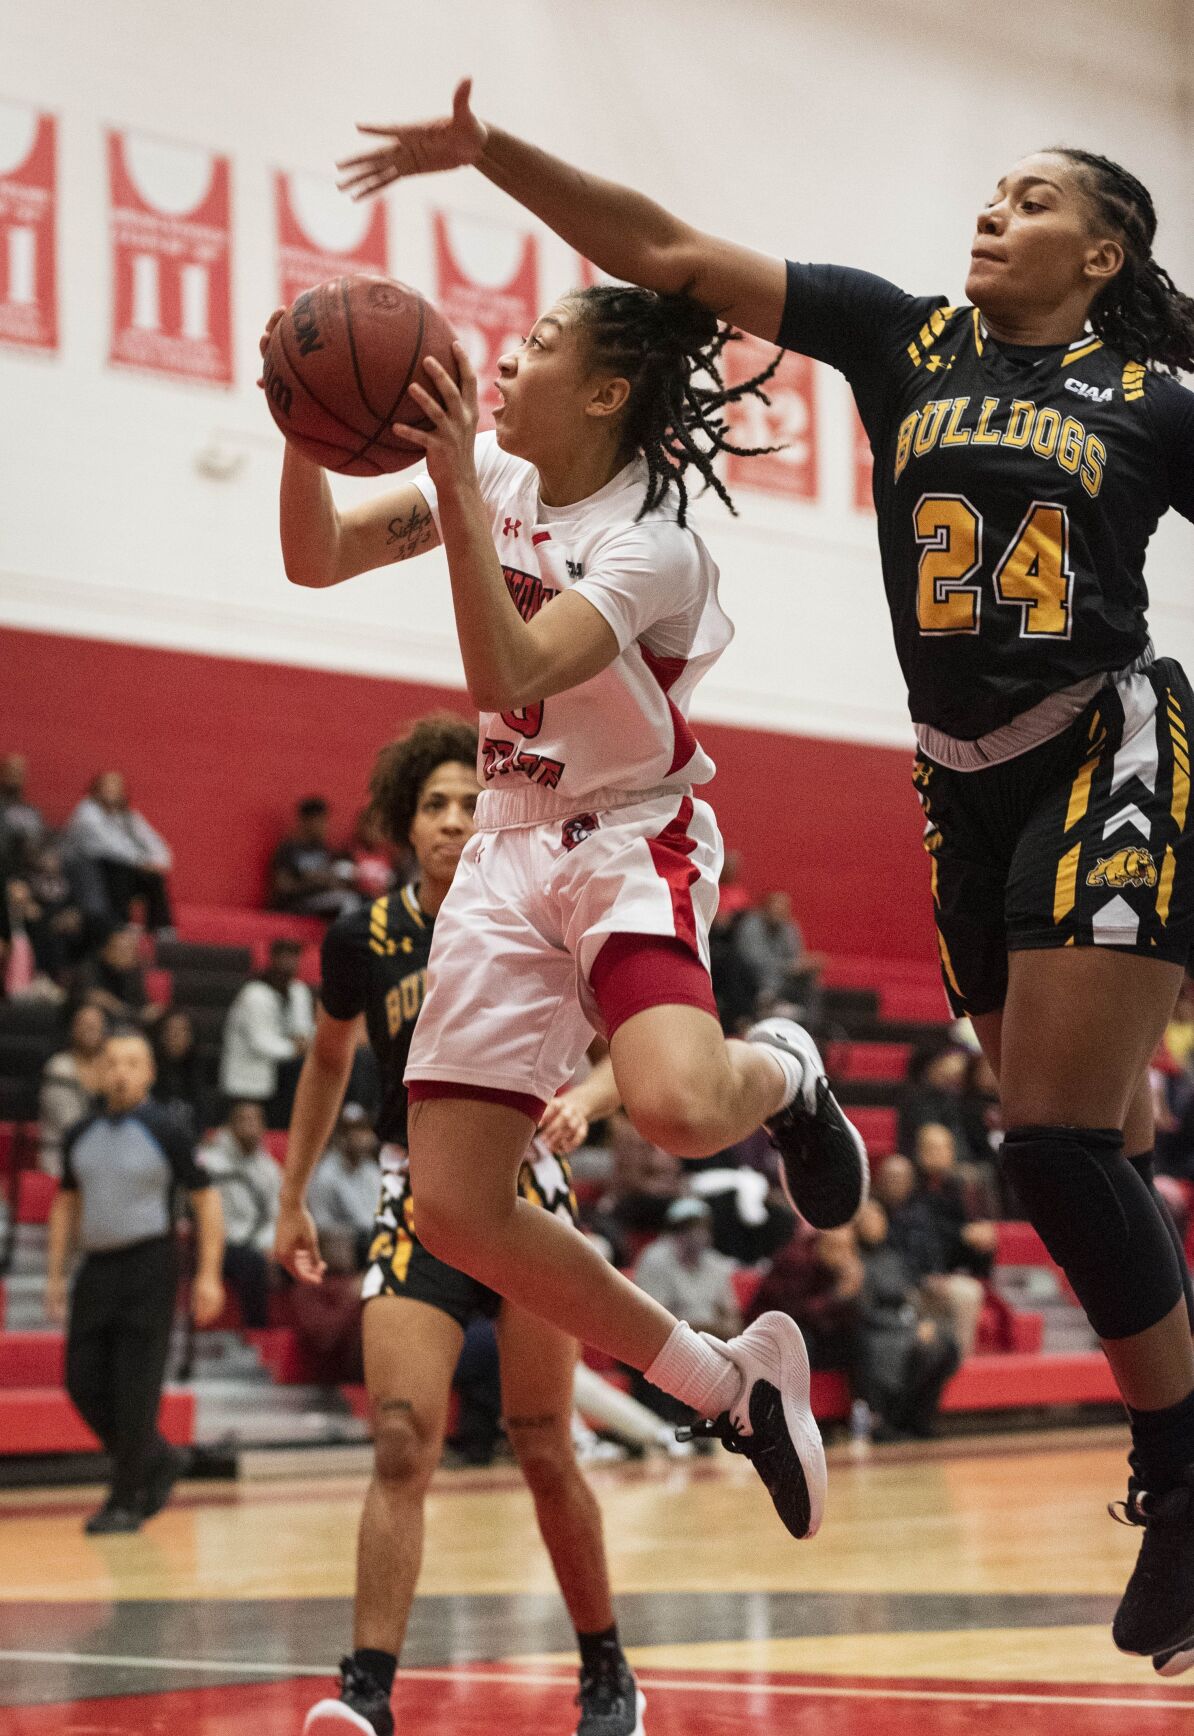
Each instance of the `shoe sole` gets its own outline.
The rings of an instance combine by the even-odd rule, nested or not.
[[[362,1732],[367,1736],[377,1736],[375,1725],[339,1700],[328,1699],[318,1703],[309,1710],[304,1722],[302,1736],[344,1736],[345,1731],[351,1729]]]
[[[646,1696],[641,1690],[637,1690],[636,1709],[636,1723],[630,1736],[645,1736],[645,1729],[644,1716],[646,1705]],[[580,1736],[580,1728],[578,1724],[576,1736]]]
[[[1194,1665],[1194,1639],[1186,1641],[1181,1647],[1163,1652],[1153,1657],[1153,1668],[1159,1676],[1169,1679],[1182,1675]]]
[[[801,1540],[814,1538],[823,1520],[827,1488],[827,1469],[823,1443],[810,1403],[810,1370],[807,1348],[796,1322],[786,1315],[775,1313],[761,1317],[781,1339],[781,1386],[766,1379],[757,1380],[749,1398],[752,1427],[757,1433],[756,1405],[758,1401],[760,1421],[773,1412],[775,1401],[779,1402],[786,1431],[799,1468],[799,1481],[775,1488],[764,1480],[782,1522],[791,1534]]]

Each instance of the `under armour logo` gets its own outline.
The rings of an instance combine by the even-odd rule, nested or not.
[[[503,534],[508,536],[517,534],[521,529],[522,522],[520,518],[516,520],[509,517],[504,518]]]

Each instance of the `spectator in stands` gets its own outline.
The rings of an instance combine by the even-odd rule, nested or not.
[[[321,1251],[333,1271],[363,1271],[368,1261],[368,1250],[379,1205],[382,1175],[378,1154],[378,1141],[364,1107],[350,1102],[343,1107],[333,1142],[313,1174],[307,1204],[319,1232]]]
[[[933,1433],[941,1392],[960,1362],[958,1347],[948,1327],[922,1316],[914,1274],[900,1251],[889,1239],[886,1211],[876,1198],[865,1203],[854,1223],[864,1269],[859,1309],[859,1339],[856,1387],[878,1420],[875,1439],[927,1438]]]
[[[16,900],[16,913],[30,939],[38,971],[55,984],[64,985],[70,970],[84,954],[87,942],[87,926],[81,900],[65,864],[60,848],[45,834],[37,839],[21,839],[17,852],[17,873],[9,882],[9,901]]]
[[[741,853],[735,849],[726,848],[722,868],[719,878],[719,912],[732,921],[751,907],[751,897],[741,878]]]
[[[72,987],[75,999],[86,999],[102,1007],[111,1019],[124,1022],[152,1022],[161,1012],[148,999],[144,972],[140,957],[140,935],[136,927],[113,926],[104,936],[97,951],[83,961],[73,973]]]
[[[353,909],[362,901],[353,886],[355,870],[352,859],[327,844],[329,805],[322,797],[310,796],[296,805],[296,823],[293,832],[281,841],[275,849],[271,865],[270,908],[291,913],[316,916],[331,920]]]
[[[370,902],[383,895],[394,886],[396,880],[393,849],[387,841],[372,807],[365,807],[358,816],[351,853],[353,865],[353,886],[362,899]]]
[[[792,917],[789,893],[773,890],[764,895],[757,907],[746,911],[738,921],[735,944],[754,972],[759,986],[759,996],[763,1008],[783,1002],[795,1005],[806,1023],[816,1023],[820,1008],[820,974],[824,961],[821,955],[807,952],[800,928]]]
[[[741,1330],[741,1316],[732,1280],[738,1264],[712,1248],[712,1214],[707,1203],[692,1197],[681,1197],[673,1201],[666,1212],[664,1233],[644,1249],[633,1275],[638,1287],[694,1329],[726,1341]],[[688,1421],[693,1413],[638,1374],[633,1381],[633,1396],[667,1420]]]
[[[741,1036],[758,1017],[760,987],[758,974],[741,950],[737,941],[738,924],[742,919],[737,913],[725,911],[719,904],[709,932],[710,972],[720,1023],[727,1035]]]
[[[197,1136],[208,1126],[212,1094],[208,1087],[191,1017],[184,1009],[170,1008],[163,1014],[153,1033],[156,1075],[153,1093],[155,1099],[185,1119]]]
[[[753,1266],[770,1258],[792,1238],[797,1219],[769,1167],[756,1166],[750,1159],[759,1142],[754,1134],[743,1143],[708,1158],[687,1161],[683,1169],[689,1191],[709,1206],[712,1216],[712,1247],[742,1266]],[[765,1132],[761,1137],[769,1152],[774,1150]]]
[[[599,1201],[590,1225],[612,1244],[615,1264],[624,1265],[636,1246],[662,1232],[668,1208],[683,1193],[683,1178],[680,1160],[646,1140],[620,1111],[610,1118],[608,1129],[611,1164],[610,1187]]]
[[[246,982],[231,1004],[224,1027],[220,1069],[220,1087],[226,1099],[253,1101],[263,1105],[267,1128],[285,1128],[301,1062],[315,1028],[314,1000],[310,988],[297,977],[303,948],[299,942],[279,938],[271,943],[267,968],[261,975]]]
[[[269,1324],[268,1306],[273,1267],[270,1257],[276,1230],[281,1187],[281,1168],[263,1144],[265,1124],[260,1103],[248,1101],[232,1104],[225,1123],[199,1150],[199,1163],[219,1193],[225,1224],[223,1280],[237,1301],[245,1328],[263,1328]]]
[[[788,1242],[777,1251],[750,1305],[749,1319],[773,1309],[789,1314],[801,1326],[813,1368],[845,1371],[853,1379],[858,1357],[858,1308],[864,1273],[854,1233],[849,1226],[833,1231],[816,1231],[801,1222]]]
[[[27,759],[22,753],[9,753],[0,760],[0,878],[6,878],[19,867],[23,848],[40,840],[46,830],[42,813],[25,798]]]
[[[957,1226],[944,1222],[938,1197],[920,1183],[915,1165],[905,1156],[896,1152],[884,1159],[873,1179],[873,1193],[888,1215],[888,1241],[902,1255],[917,1287],[918,1303],[924,1313],[949,1325],[963,1360],[973,1353],[985,1293],[983,1282],[970,1271],[955,1269],[959,1251]],[[945,1142],[935,1136],[949,1133],[928,1123],[920,1133],[931,1149],[939,1142],[944,1160]]]
[[[66,1354],[66,1386],[73,1403],[113,1460],[109,1499],[86,1523],[88,1533],[133,1532],[163,1506],[180,1471],[180,1458],[161,1438],[156,1427],[178,1282],[173,1216],[175,1188],[187,1191],[197,1226],[197,1273],[192,1288],[192,1311],[197,1325],[207,1324],[223,1309],[221,1271],[223,1232],[219,1201],[195,1159],[193,1145],[174,1118],[150,1100],[154,1064],[148,1041],[141,1033],[120,1031],[108,1037],[103,1053],[101,1087],[103,1106],[74,1127],[64,1141],[62,1185],[51,1207],[46,1307],[51,1319],[67,1318],[67,1268],[76,1242],[84,1254],[71,1291]]]
[[[97,877],[92,896],[98,899],[100,912],[118,923],[127,922],[134,898],[144,903],[146,926],[160,934],[172,933],[172,917],[166,878],[173,864],[170,848],[141,813],[130,806],[123,773],[111,771],[99,773],[69,819],[64,841],[68,853],[91,868]]]
[[[969,1071],[969,1050],[953,1040],[934,1037],[916,1046],[911,1053],[903,1086],[898,1094],[897,1149],[910,1155],[914,1150],[918,1128],[929,1121],[950,1128],[963,1158],[970,1158],[962,1101]]]
[[[39,1096],[39,1168],[55,1177],[61,1175],[63,1138],[69,1129],[92,1111],[100,1087],[102,1074],[102,1055],[108,1032],[107,1016],[101,1007],[85,1002],[76,1008],[70,1021],[67,1047],[50,1057],[43,1070]]]

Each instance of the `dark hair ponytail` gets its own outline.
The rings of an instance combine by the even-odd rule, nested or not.
[[[1194,371],[1194,299],[1182,293],[1151,254],[1158,221],[1151,196],[1142,183],[1122,166],[1104,156],[1062,146],[1055,151],[1078,167],[1101,220],[1109,224],[1125,246],[1123,267],[1094,301],[1090,317],[1094,332],[1107,346],[1160,372]]]
[[[639,519],[659,504],[674,484],[678,495],[677,520],[685,524],[689,496],[685,473],[692,468],[733,514],[736,509],[713,464],[720,452],[752,457],[777,448],[735,446],[727,437],[724,407],[752,394],[769,403],[761,388],[779,364],[779,355],[767,370],[737,386],[726,387],[719,362],[724,347],[738,335],[690,297],[619,285],[600,285],[574,292],[566,299],[578,310],[580,327],[595,363],[627,377],[631,389],[624,414],[624,443],[627,451],[643,454],[648,469],[648,484]]]

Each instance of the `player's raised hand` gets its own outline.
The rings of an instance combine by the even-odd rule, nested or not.
[[[475,484],[474,446],[479,412],[476,376],[463,345],[457,339],[452,347],[459,378],[459,385],[435,357],[426,357],[424,367],[433,391],[419,383],[412,383],[409,390],[431,424],[430,429],[407,423],[395,423],[392,430],[399,438],[418,446],[425,454],[429,474],[438,487],[470,480]]]
[[[286,312],[286,308],[277,308],[270,314],[259,342],[259,349],[263,358],[265,357],[273,331]],[[264,387],[264,376],[259,376],[256,381],[258,387]]]
[[[358,131],[382,141],[370,151],[338,161],[339,188],[356,200],[368,197],[398,179],[419,174],[445,171],[476,163],[484,149],[488,130],[470,109],[471,79],[464,79],[456,88],[451,116],[424,121],[386,126],[358,124]]]

